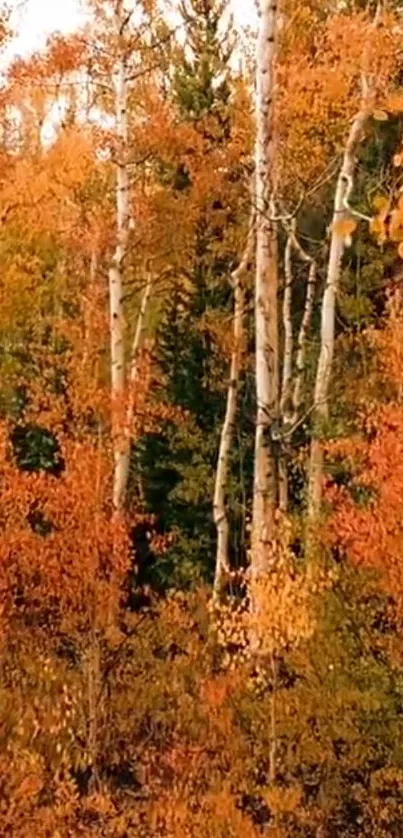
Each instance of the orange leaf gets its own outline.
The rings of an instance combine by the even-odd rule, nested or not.
[[[398,250],[399,257],[403,259],[403,243],[402,241],[399,245]]]
[[[395,210],[391,213],[391,217],[389,229],[389,236],[392,242],[399,242],[403,241],[403,216],[401,210]]]
[[[334,233],[346,236],[350,235],[354,232],[357,227],[357,222],[352,218],[346,218],[334,222],[332,229]]]
[[[375,236],[381,241],[386,241],[385,227],[384,223],[381,217],[376,216],[371,219],[370,224],[370,232]]]

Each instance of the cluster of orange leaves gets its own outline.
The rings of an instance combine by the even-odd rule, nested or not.
[[[361,407],[358,432],[354,437],[329,444],[329,454],[345,461],[351,471],[348,485],[339,486],[329,483],[326,496],[333,507],[326,530],[326,541],[344,550],[355,565],[372,569],[379,573],[381,585],[385,587],[395,600],[398,613],[403,620],[403,531],[401,511],[401,501],[403,488],[403,322],[399,292],[393,298],[385,328],[367,334],[373,351],[377,356],[377,369],[375,376],[373,399]]]
[[[340,11],[333,14],[324,13],[323,4],[310,0],[305,4],[290,0],[287,4],[288,20],[282,35],[282,48],[278,71],[277,133],[279,144],[281,186],[295,198],[295,190],[311,192],[313,185],[325,182],[331,172],[333,162],[343,150],[351,121],[361,105],[361,82],[363,73],[368,75],[374,87],[372,106],[375,119],[385,119],[389,110],[397,112],[401,107],[401,93],[397,92],[395,81],[400,64],[400,31],[398,18],[392,13],[383,15],[381,27],[373,27],[371,17],[365,12]]]

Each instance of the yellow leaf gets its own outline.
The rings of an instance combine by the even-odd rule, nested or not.
[[[400,152],[399,154],[394,155],[393,159],[393,163],[395,167],[398,167],[402,165],[403,160],[403,156]]]
[[[385,111],[381,110],[375,110],[373,113],[373,118],[377,121],[387,121],[388,119],[388,115]]]
[[[381,213],[381,212],[389,210],[389,200],[383,194],[379,194],[373,197],[372,204],[374,209]]]
[[[382,219],[378,216],[376,216],[371,219],[370,224],[370,231],[373,235],[377,237],[380,243],[386,241],[385,226]]]
[[[403,243],[402,241],[399,245],[398,250],[399,257],[403,259]]]

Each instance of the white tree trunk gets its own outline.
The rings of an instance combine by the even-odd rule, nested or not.
[[[280,408],[283,417],[288,409],[291,398],[291,391],[293,375],[293,335],[292,312],[292,290],[293,280],[292,269],[293,231],[290,231],[287,240],[284,257],[284,277],[283,314],[284,344]]]
[[[125,496],[124,414],[125,410],[125,356],[124,333],[123,298],[124,261],[127,255],[130,220],[130,208],[128,156],[127,89],[127,70],[125,57],[121,55],[118,59],[116,87],[116,131],[118,140],[116,178],[116,246],[109,271],[110,334],[111,348],[111,377],[112,423],[114,465],[113,496],[113,506],[116,513],[123,511]]]
[[[217,534],[216,558],[213,597],[215,601],[219,600],[229,573],[229,526],[226,505],[226,500],[231,453],[233,442],[237,411],[237,400],[242,360],[244,329],[243,325],[245,301],[243,278],[249,267],[253,255],[254,233],[254,212],[253,212],[246,246],[239,267],[232,273],[232,285],[234,293],[233,330],[233,341],[228,389],[227,393],[226,410],[221,432],[216,474],[213,508],[213,513]]]
[[[296,372],[294,383],[293,396],[292,400],[295,419],[294,422],[298,420],[301,408],[303,387],[305,373],[306,359],[309,332],[311,325],[313,306],[316,286],[317,268],[316,261],[303,251],[298,244],[298,249],[305,261],[310,261],[304,310],[297,341]]]
[[[280,412],[282,419],[282,428],[286,427],[287,419],[291,412],[291,391],[293,375],[293,335],[292,312],[292,286],[293,282],[292,267],[293,234],[291,230],[287,237],[284,259],[284,272],[283,319],[284,341],[282,378],[280,404]],[[278,467],[279,505],[281,512],[286,513],[288,508],[288,466],[286,454],[284,450],[280,453]]]
[[[280,408],[283,434],[285,438],[291,436],[300,419],[308,337],[311,322],[316,280],[316,261],[303,249],[295,234],[296,225],[295,218],[287,230],[288,233],[284,261],[284,272],[285,276],[283,306],[284,352]],[[297,350],[294,366],[294,342],[292,316],[292,289],[293,283],[292,256],[294,250],[304,262],[309,264],[309,270],[303,315],[297,338]],[[284,447],[279,459],[279,507],[282,512],[287,512],[288,504],[288,467],[286,454]]]
[[[356,151],[365,134],[375,100],[376,73],[368,41],[364,49],[363,60],[363,71],[361,79],[361,105],[352,123],[344,152],[342,164],[337,183],[335,195],[330,250],[326,282],[322,305],[321,332],[321,345],[315,384],[314,403],[314,421],[319,427],[314,430],[311,446],[308,493],[308,518],[310,525],[320,512],[322,497],[323,465],[323,452],[319,437],[320,425],[328,419],[328,400],[334,348],[335,313],[336,301],[340,278],[342,260],[346,244],[346,237],[340,224],[344,218],[349,217],[349,197],[352,190],[356,164]],[[382,0],[378,0],[372,27],[376,28],[380,24],[383,7]]]
[[[143,291],[132,345],[128,385],[127,406],[123,431],[123,436],[121,452],[121,457],[119,465],[119,478],[121,490],[122,504],[125,501],[129,479],[132,429],[133,424],[135,401],[135,394],[138,378],[140,353],[145,325],[147,311],[152,288],[152,277],[150,272],[147,272],[146,284]]]
[[[355,116],[344,152],[342,166],[338,178],[334,201],[330,249],[326,281],[322,304],[321,325],[321,345],[316,377],[314,396],[314,424],[321,426],[328,418],[328,405],[329,387],[334,351],[334,342],[336,299],[339,286],[342,261],[346,244],[346,236],[341,223],[349,214],[346,207],[356,166],[356,150],[363,137],[370,115],[365,96],[361,109]],[[321,443],[315,427],[311,447],[308,493],[308,519],[315,518],[320,509],[322,495],[323,455]]]
[[[271,437],[272,424],[278,419],[278,344],[277,299],[278,275],[277,230],[269,215],[273,182],[274,146],[274,116],[273,111],[275,46],[278,10],[276,0],[260,0],[260,15],[256,62],[256,106],[255,187],[257,220],[255,296],[255,351],[257,414],[256,419],[251,561],[251,579],[253,584],[270,565],[270,542],[273,537],[277,502],[277,480],[275,459]]]
[[[125,360],[125,328],[123,308],[123,286],[125,263],[127,258],[131,223],[129,163],[128,115],[127,111],[130,80],[130,40],[126,35],[133,12],[126,9],[123,0],[116,0],[114,11],[114,35],[117,52],[116,66],[115,113],[117,142],[116,157],[116,246],[109,270],[111,365],[112,429],[114,464],[113,487],[113,506],[115,515],[124,511],[128,484],[130,460],[130,450],[134,405],[134,394],[138,373],[138,360],[146,313],[152,286],[151,274],[147,268],[146,284],[142,297],[132,347],[129,371],[127,375]]]

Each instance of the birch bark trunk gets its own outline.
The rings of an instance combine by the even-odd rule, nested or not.
[[[266,571],[270,563],[270,542],[273,537],[277,504],[277,466],[271,432],[272,426],[278,418],[278,343],[277,302],[278,272],[277,229],[269,216],[273,180],[274,148],[274,75],[275,45],[278,13],[277,0],[260,0],[259,31],[256,62],[256,103],[255,192],[257,219],[255,295],[255,352],[257,409],[255,439],[255,463],[252,520],[251,577],[252,585]]]
[[[375,98],[376,71],[374,66],[368,41],[364,49],[363,60],[363,70],[361,78],[361,105],[352,123],[344,152],[342,164],[337,183],[334,201],[331,241],[327,275],[322,307],[321,330],[321,345],[315,385],[314,402],[314,421],[319,425],[328,419],[328,402],[330,378],[334,351],[335,313],[337,293],[339,286],[342,260],[346,244],[340,221],[349,216],[349,197],[352,190],[356,164],[356,151],[365,134],[370,119]],[[308,493],[308,520],[310,527],[320,512],[322,497],[323,467],[323,450],[315,427],[311,445]],[[371,28],[379,26],[383,9],[382,0],[378,1]]]
[[[116,87],[116,129],[118,141],[116,177],[116,246],[109,270],[110,341],[111,345],[111,376],[112,428],[114,464],[113,493],[113,505],[115,513],[120,513],[123,509],[125,497],[125,456],[123,438],[125,387],[125,364],[123,294],[124,265],[128,247],[130,219],[128,156],[127,82],[127,65],[124,53],[118,56]],[[119,3],[116,9],[116,26],[119,36],[122,24],[123,6]]]
[[[233,442],[237,411],[237,400],[242,360],[244,329],[243,323],[244,319],[245,298],[243,280],[251,261],[254,241],[254,214],[253,212],[245,250],[239,265],[232,275],[232,283],[234,295],[233,338],[229,381],[227,393],[226,410],[221,432],[215,484],[213,507],[213,513],[217,534],[217,540],[215,574],[213,590],[213,600],[218,601],[222,594],[226,579],[230,571],[229,556],[229,525],[226,507],[226,500],[231,453]]]
[[[152,287],[151,275],[148,269],[146,285],[142,297],[132,347],[129,371],[126,370],[125,357],[125,328],[123,308],[123,287],[125,264],[127,258],[131,223],[129,162],[128,109],[128,94],[130,82],[130,55],[129,40],[125,36],[132,14],[124,6],[123,0],[117,0],[114,13],[115,35],[118,53],[116,63],[115,115],[117,140],[116,163],[116,246],[109,270],[110,339],[111,345],[111,377],[112,431],[114,464],[113,487],[113,506],[115,515],[122,513],[125,506],[129,476],[130,458],[130,445],[134,405],[134,391],[138,373],[138,360],[147,309]]]
[[[284,345],[280,408],[283,429],[286,424],[287,416],[291,403],[291,392],[293,372],[293,336],[292,313],[292,284],[293,280],[292,271],[293,232],[291,230],[287,237],[284,259],[284,277],[283,314]],[[279,508],[281,512],[286,513],[288,508],[288,466],[286,454],[282,451],[279,458],[278,472],[279,492]]]
[[[309,332],[311,325],[317,274],[317,268],[316,261],[302,250],[298,244],[298,250],[304,260],[310,262],[308,277],[307,290],[303,315],[297,341],[296,372],[292,399],[295,418],[295,422],[299,417],[302,401],[303,386],[305,373],[306,359]]]
[[[293,232],[290,230],[287,240],[284,257],[284,274],[283,317],[284,341],[284,350],[281,392],[280,407],[282,415],[284,415],[287,405],[291,398],[291,390],[293,374],[293,344],[292,305],[292,287],[293,281],[292,266]]]
[[[284,439],[292,436],[293,430],[299,423],[300,418],[305,371],[308,336],[311,323],[316,281],[316,261],[302,247],[296,235],[296,224],[294,219],[287,230],[287,240],[284,259],[284,273],[285,277],[283,307],[284,350],[280,408],[282,427]],[[309,269],[303,314],[296,342],[296,356],[294,364],[294,343],[292,313],[292,289],[293,285],[292,254],[294,250],[302,261],[309,264]],[[284,444],[279,460],[279,507],[282,512],[287,512],[288,506],[288,466],[286,450]]]
[[[139,360],[145,326],[147,311],[152,288],[152,277],[150,272],[148,272],[145,286],[142,296],[132,346],[128,382],[127,407],[124,422],[123,434],[119,468],[119,478],[121,490],[122,507],[126,499],[130,469],[131,440],[135,402],[135,392],[139,369]]]
[[[311,444],[308,493],[308,520],[314,519],[319,514],[322,499],[323,453],[320,439],[320,426],[328,419],[328,407],[329,387],[334,351],[335,314],[337,293],[339,288],[342,260],[345,249],[345,236],[341,223],[348,214],[346,207],[356,166],[356,152],[370,118],[369,93],[363,97],[362,106],[354,118],[343,156],[342,166],[338,178],[334,201],[330,250],[325,288],[322,303],[321,326],[321,344],[314,391],[314,424],[319,432],[314,432]]]

